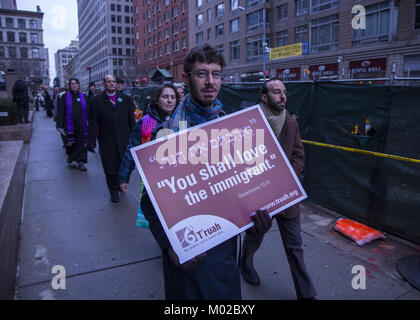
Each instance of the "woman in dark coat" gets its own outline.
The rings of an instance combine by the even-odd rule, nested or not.
[[[92,115],[90,105],[85,96],[79,91],[80,88],[79,79],[69,79],[69,91],[65,94],[62,95],[58,103],[57,114],[57,120],[56,124],[57,130],[63,133],[67,156],[67,163],[78,162],[78,168],[82,171],[86,171],[87,169],[85,165],[88,161],[87,153],[89,140],[95,139],[94,131],[90,130],[88,125],[89,119]]]

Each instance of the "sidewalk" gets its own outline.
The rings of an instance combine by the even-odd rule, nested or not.
[[[17,284],[15,299],[164,299],[163,281],[160,251],[149,230],[135,227],[139,181],[137,172],[133,172],[128,194],[121,197],[121,203],[115,204],[110,201],[99,155],[89,153],[88,172],[83,172],[68,166],[60,138],[51,119],[45,117],[45,112],[36,112],[34,119],[32,136],[28,151],[26,177]],[[385,241],[377,241],[360,248],[331,230],[338,216],[334,213],[305,200],[303,204],[302,227],[306,262],[318,293],[318,299],[411,299],[420,300],[420,293],[403,280],[395,268],[395,262],[401,257],[420,253],[420,247],[390,236]],[[261,286],[254,287],[243,282],[242,290],[244,299],[260,300],[267,299],[292,300],[296,298],[292,280],[276,223],[274,223],[255,259],[255,266],[261,277]],[[354,290],[351,285],[354,275],[351,271],[354,265],[364,265],[367,274],[365,290]],[[64,266],[66,273],[66,290],[56,290],[52,289],[52,279],[56,274],[51,272],[54,265]]]

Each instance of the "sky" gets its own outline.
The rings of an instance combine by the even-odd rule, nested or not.
[[[43,23],[43,29],[44,47],[49,49],[50,85],[52,85],[52,82],[56,74],[55,69],[55,61],[54,54],[60,49],[64,48],[69,45],[72,40],[77,40],[78,34],[77,0],[17,0],[17,9],[19,10],[36,11],[36,7],[38,4],[44,14]]]

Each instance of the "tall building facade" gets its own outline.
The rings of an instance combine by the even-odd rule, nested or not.
[[[70,45],[62,49],[58,50],[55,54],[55,62],[56,76],[59,82],[58,83],[59,87],[64,87],[68,81],[70,77],[65,72],[65,68],[68,63],[75,57],[79,54],[79,41],[73,40]]]
[[[0,0],[0,9],[6,9],[17,10],[16,0]]]
[[[134,60],[138,77],[145,85],[156,69],[164,69],[170,72],[175,82],[182,82],[183,62],[184,58],[189,49],[188,40],[189,33],[188,0],[133,0],[134,10]]]
[[[127,83],[131,83],[135,81],[135,73],[133,61],[133,4],[131,0],[105,0],[101,1],[77,0],[78,10],[80,53],[81,83],[82,88],[87,88],[89,80],[95,82],[99,86],[104,76],[108,74],[112,74],[117,77],[124,79]]]
[[[370,78],[388,77],[392,74],[399,76],[420,76],[420,0],[365,0],[355,1],[337,0],[235,0],[219,1],[193,0],[189,2],[190,47],[209,43],[225,54],[227,64],[223,81],[260,81],[266,76],[280,76],[287,80]],[[302,43],[301,49],[296,52],[296,46],[289,45]],[[273,52],[283,52],[279,56]]]
[[[38,5],[36,11],[28,11],[0,8],[0,71],[5,72],[10,71],[14,71],[19,79],[24,79],[29,85],[34,86],[45,84],[45,65],[46,59],[43,40],[43,28],[42,26],[44,14]],[[6,3],[2,1],[2,7]]]

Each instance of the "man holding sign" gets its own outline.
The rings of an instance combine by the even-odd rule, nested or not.
[[[236,236],[225,241],[205,252],[182,264],[170,243],[149,196],[144,194],[141,201],[141,207],[144,214],[149,223],[150,228],[162,251],[166,299],[212,299],[216,300],[233,299],[241,299],[240,275],[236,260],[237,254],[237,240]],[[175,132],[210,121],[214,120],[225,115],[222,104],[217,98],[221,85],[222,69],[225,65],[223,56],[212,47],[207,45],[202,48],[194,48],[186,57],[184,63],[184,82],[190,87],[190,92],[176,109],[170,121],[163,124],[163,128],[169,128]],[[253,219],[255,225],[250,232],[254,234],[262,234],[270,229],[272,222],[267,212],[258,210]],[[162,126],[156,129],[157,135]],[[217,229],[218,225],[213,228]]]

